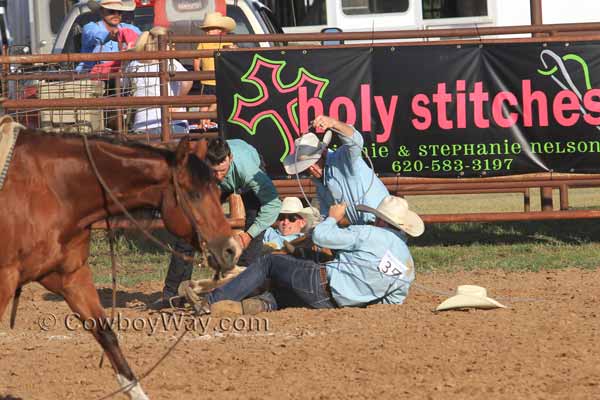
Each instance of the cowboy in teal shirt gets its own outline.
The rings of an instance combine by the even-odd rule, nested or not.
[[[209,140],[206,160],[215,177],[222,192],[221,202],[225,201],[233,193],[240,194],[245,207],[246,215],[246,222],[245,231],[238,234],[236,238],[244,250],[238,261],[238,265],[246,266],[255,260],[262,253],[264,231],[274,223],[278,217],[281,205],[277,191],[271,180],[261,167],[261,160],[255,148],[241,140],[225,140],[221,138],[217,138]],[[168,299],[177,294],[178,286],[182,281],[191,279],[193,265],[173,255],[170,263],[163,291],[163,298],[153,304],[153,308],[164,308],[169,306]],[[178,240],[175,244],[175,250],[188,255],[193,255],[194,249],[185,242]]]
[[[353,127],[329,117],[320,115],[313,122],[313,127],[324,130],[332,129],[338,132],[342,145],[335,151],[329,151],[326,147],[329,143],[323,143],[319,146],[306,145],[311,139],[311,134],[307,134],[296,140],[296,151],[304,154],[288,155],[284,161],[284,166],[288,174],[293,174],[308,170],[316,186],[321,215],[326,216],[331,205],[341,203],[347,203],[346,216],[351,224],[365,224],[374,221],[374,215],[360,212],[356,210],[356,204],[364,204],[374,208],[390,193],[386,187],[362,158],[362,150],[364,143],[362,135]],[[315,150],[311,153],[311,147]]]
[[[253,193],[260,203],[260,208],[253,223],[246,229],[246,233],[252,238],[256,237],[275,222],[279,213],[281,206],[277,190],[269,177],[261,168],[261,161],[256,149],[244,141],[237,139],[226,140],[230,149],[232,158],[230,165],[224,179],[219,182],[219,186],[223,193],[237,193],[243,195],[250,192]]]

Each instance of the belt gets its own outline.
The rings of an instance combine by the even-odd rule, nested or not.
[[[320,267],[320,280],[326,294],[332,299],[333,299],[330,288],[327,274],[327,270],[326,267]]]

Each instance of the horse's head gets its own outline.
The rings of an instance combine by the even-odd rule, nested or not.
[[[186,138],[181,140],[175,152],[175,158],[172,164],[172,181],[163,196],[161,211],[166,228],[173,233],[186,240],[200,251],[205,243],[222,271],[226,271],[234,267],[242,251],[241,247],[232,236],[233,232],[223,213],[220,201],[220,191],[210,170],[204,161],[207,146],[205,139],[190,145],[190,141]]]

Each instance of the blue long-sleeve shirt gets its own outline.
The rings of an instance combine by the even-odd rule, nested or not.
[[[314,179],[320,206],[321,215],[326,216],[331,204],[345,202],[347,205],[346,214],[351,224],[356,225],[365,224],[375,220],[374,214],[359,212],[356,208],[356,204],[364,204],[373,208],[377,207],[383,198],[389,195],[387,188],[362,158],[362,149],[364,142],[362,135],[356,129],[352,137],[339,134],[342,144],[336,151],[331,151],[327,153],[323,175],[323,181]]]
[[[352,225],[346,228],[339,228],[334,218],[330,217],[315,227],[313,234],[313,242],[319,246],[338,250],[334,260],[326,264],[329,281],[333,297],[339,306],[359,306],[374,302],[401,304],[407,296],[409,288],[415,277],[414,263],[408,247],[402,238],[402,232],[389,228],[384,228],[368,225]],[[397,273],[386,263],[387,259],[397,261],[407,269],[397,268],[403,274],[389,275],[381,271]]]
[[[88,23],[83,27],[81,53],[116,52],[120,50],[118,42],[113,40],[109,40],[109,32],[102,20]],[[97,62],[81,62],[76,69],[79,72],[90,70]],[[139,35],[141,32],[139,28],[131,24],[123,23],[118,24],[118,29],[130,29],[134,31]]]
[[[239,194],[251,191],[255,194],[259,201],[261,206],[254,223],[248,228],[247,232],[250,236],[255,237],[261,233],[276,221],[278,215],[281,208],[281,202],[279,198],[278,193],[272,181],[269,177],[260,167],[261,163],[260,158],[256,149],[244,141],[237,139],[227,140],[233,157],[231,165],[224,179],[219,184],[222,191],[228,193],[237,193]]]
[[[303,233],[299,233],[287,235],[283,235],[279,230],[272,227],[270,227],[265,230],[265,234],[263,238],[263,244],[271,243],[277,246],[277,249],[281,249],[283,246],[283,242],[286,241],[290,242],[304,235]]]

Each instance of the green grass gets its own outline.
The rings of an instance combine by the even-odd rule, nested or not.
[[[141,282],[156,281],[164,281],[170,260],[170,254],[144,238],[141,234],[134,231],[117,231],[115,251],[117,256],[118,270],[117,276],[118,284],[129,287]],[[106,285],[111,284],[111,261],[109,244],[106,233],[102,231],[95,231],[92,236],[89,261],[94,275],[94,280],[97,284]],[[174,238],[165,231],[156,231],[152,233],[165,243],[173,245]],[[197,279],[210,276],[208,271],[196,269],[193,278]]]
[[[476,223],[436,225],[428,226],[426,232],[422,237],[410,240],[409,245],[419,271],[444,271],[492,269],[531,271],[572,267],[583,268],[595,268],[600,266],[600,223],[596,220],[570,220],[566,221],[548,221],[501,223]]]
[[[418,272],[500,269],[511,271],[537,271],[542,269],[579,268],[600,268],[600,220],[588,220],[539,221],[531,222],[439,224],[428,225],[423,236],[409,239],[409,246],[414,257]],[[118,282],[123,286],[132,286],[140,282],[164,280],[170,258],[170,255],[145,239],[138,233],[131,231],[118,234],[117,249],[119,264]],[[500,211],[522,211],[522,196],[514,194],[494,194],[490,195],[423,196],[412,196],[408,198],[412,208],[421,213]],[[93,232],[90,261],[96,282],[103,285],[110,283],[111,264],[108,243],[103,232]],[[576,189],[569,192],[570,206],[580,209],[600,209],[600,189]],[[539,210],[539,195],[532,189],[532,211]],[[157,231],[157,235],[166,243],[172,243],[173,239],[167,232]],[[196,270],[194,278],[207,277],[209,272]]]

